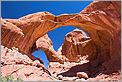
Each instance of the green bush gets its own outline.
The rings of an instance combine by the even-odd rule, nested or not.
[[[0,76],[0,82],[23,82],[23,80],[19,78],[15,78],[10,75],[6,75],[8,76]]]

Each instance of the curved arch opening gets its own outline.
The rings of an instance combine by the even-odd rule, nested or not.
[[[60,27],[49,32],[48,31],[48,36],[51,40],[52,42],[52,46],[54,47],[51,47],[55,49],[54,50],[56,53],[58,50],[62,45],[64,41],[64,39],[67,34],[67,33],[72,32],[72,31],[77,29],[82,31],[82,32],[84,35],[89,37],[89,34],[85,31],[84,30],[74,26],[62,26]],[[34,56],[38,58],[43,61],[44,64],[47,69],[48,67],[48,65],[49,61],[47,57],[48,57],[46,53],[42,50],[38,49],[39,50],[35,50],[32,54]]]
[[[49,32],[48,33],[49,38],[52,40],[54,49],[55,50],[57,51],[60,47],[64,41],[64,39],[67,33],[68,33],[76,29],[78,29],[82,31],[85,36],[89,36],[89,34],[87,32],[80,28],[73,26],[62,26],[60,27],[55,29]]]
[[[37,49],[39,50],[35,50],[32,54],[34,56],[38,58],[43,61],[44,64],[47,69],[48,67],[48,62],[49,62],[45,53],[43,50]]]

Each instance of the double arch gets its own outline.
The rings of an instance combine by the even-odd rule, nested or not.
[[[118,31],[113,26],[107,23],[103,23],[102,19],[98,19],[96,18],[102,15],[103,17],[104,15],[105,20],[109,20],[110,19],[106,15],[102,13],[92,14],[81,14],[83,13],[77,14],[72,14],[70,15],[66,14],[58,16],[55,16],[50,13],[46,12],[40,12],[38,13],[37,13],[25,16],[19,19],[2,19],[2,45],[4,45],[11,48],[11,47],[15,47],[19,48],[20,52],[23,53],[27,54],[28,56],[33,58],[31,54],[32,52],[31,50],[33,46],[37,40],[38,39],[42,36],[49,32],[49,31],[53,30],[62,26],[72,26],[83,29],[83,30],[87,32],[93,41],[94,41],[96,49],[97,49],[97,53],[103,57],[106,55],[109,55],[110,59],[115,57],[115,54],[120,54],[117,48],[114,47],[119,46],[116,41],[118,40],[119,42]],[[11,36],[13,35],[13,33],[15,38],[13,42],[13,38],[6,36]],[[9,31],[8,35],[5,30],[11,30],[11,32]],[[91,18],[94,17],[97,19],[95,19]],[[120,55],[119,55],[116,57],[120,57]],[[11,25],[11,28],[8,27]],[[113,51],[114,49],[114,53]],[[105,60],[106,62],[106,59]]]

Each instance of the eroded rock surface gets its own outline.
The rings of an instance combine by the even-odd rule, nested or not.
[[[2,52],[1,57],[1,75],[6,76],[6,75],[10,75],[16,78],[21,78],[23,80],[27,81],[31,81],[46,80],[53,80],[53,78],[51,78],[50,73],[47,69],[45,69],[44,65],[39,62],[38,60],[33,61],[26,55],[22,55],[24,54],[19,53],[17,48],[8,49],[7,47],[1,46],[1,54]]]
[[[62,55],[60,55],[54,50],[52,42],[48,36],[47,34],[41,37],[36,41],[36,46],[35,44],[36,49],[40,49],[44,51],[46,53],[47,57],[47,58],[49,61],[50,62],[57,62],[57,61],[63,64],[64,62],[62,58]],[[34,50],[32,51],[36,51],[35,50],[33,47]]]
[[[32,57],[32,52],[37,49],[41,49],[46,53],[49,60],[49,70],[51,74],[51,77],[54,77],[52,80],[55,78],[57,80],[74,80],[78,81],[83,80],[101,80],[103,77],[103,80],[115,80],[120,80],[119,75],[120,77],[120,72],[117,71],[119,71],[121,66],[120,43],[121,38],[120,37],[120,21],[121,17],[120,10],[121,6],[120,1],[96,1],[91,3],[91,4],[78,14],[65,14],[57,16],[47,12],[40,12],[32,14],[22,17],[18,19],[1,19],[2,28],[1,31],[2,35],[1,38],[1,42],[3,46],[2,57],[1,62],[2,60],[2,75],[12,74],[13,75],[18,77],[19,76],[23,78],[25,80],[31,80],[34,78],[30,78],[34,76],[36,77],[33,79],[39,80],[46,80],[51,80],[50,77],[49,79],[50,74],[46,72],[44,72],[44,68],[42,64],[33,56]],[[83,29],[84,31],[88,33],[88,37],[84,36],[82,32],[80,31],[74,31],[67,34],[63,43],[58,52],[58,53],[54,51],[51,40],[44,34],[46,34],[50,31],[60,27],[62,26],[75,26],[75,27]],[[87,73],[88,77],[87,79],[77,77],[77,74],[82,72],[82,73]],[[14,47],[18,49],[17,54],[13,54],[17,52],[13,50],[10,50]],[[18,70],[23,74],[18,75]],[[118,77],[114,79],[111,78],[115,76],[119,76]],[[24,70],[28,70],[29,68],[31,72],[24,71]],[[23,56],[27,59],[25,60],[24,58],[23,60]],[[31,71],[34,69],[36,71]],[[64,63],[65,64],[60,64],[60,63]],[[43,35],[43,39],[41,38]],[[84,60],[82,60],[82,56]],[[102,73],[102,75],[98,74]],[[106,74],[107,78],[109,79],[106,79]],[[22,69],[18,69],[21,68],[22,66]],[[72,77],[73,79],[69,78]],[[108,78],[110,76],[112,77]],[[45,40],[48,39],[47,41]],[[26,57],[24,56],[27,55]]]
[[[94,59],[95,59],[96,55],[96,48],[94,44],[94,43],[90,37],[83,33],[83,31],[78,29],[76,29],[71,32],[67,34],[66,35],[64,41],[64,42],[58,52],[58,53],[63,55],[69,60],[67,61],[74,62],[79,62],[83,60],[83,59],[86,60],[90,61]]]

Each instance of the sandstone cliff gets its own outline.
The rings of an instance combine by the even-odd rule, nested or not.
[[[120,10],[121,6],[120,1],[95,1],[78,14],[65,14],[57,16],[54,15],[48,12],[40,12],[32,14],[22,17],[18,19],[1,19],[2,29],[1,28],[2,37],[1,35],[2,51],[2,57],[1,62],[3,66],[2,67],[2,75],[12,74],[12,75],[23,78],[23,80],[34,80],[30,77],[38,78],[35,80],[91,80],[119,80],[120,71],[121,63],[120,65],[121,60],[120,49],[120,23],[121,15]],[[51,41],[46,34],[50,31],[60,27],[62,26],[74,26],[83,30],[87,32],[88,36],[85,36],[81,30],[75,30],[67,34],[64,40],[64,42],[60,48],[58,52],[56,52],[53,48],[52,42]],[[42,49],[47,55],[48,60],[50,61],[48,70],[46,70],[42,64],[41,65],[42,61],[32,55],[32,52],[36,50],[37,49]],[[24,73],[29,69],[35,69],[35,71]],[[10,50],[14,47],[18,49],[16,50]],[[22,72],[23,74],[18,73],[18,70]],[[36,65],[32,63],[36,62]],[[23,56],[25,58],[27,59],[23,59]],[[19,74],[21,75],[16,75]],[[109,76],[112,75],[111,77]]]

